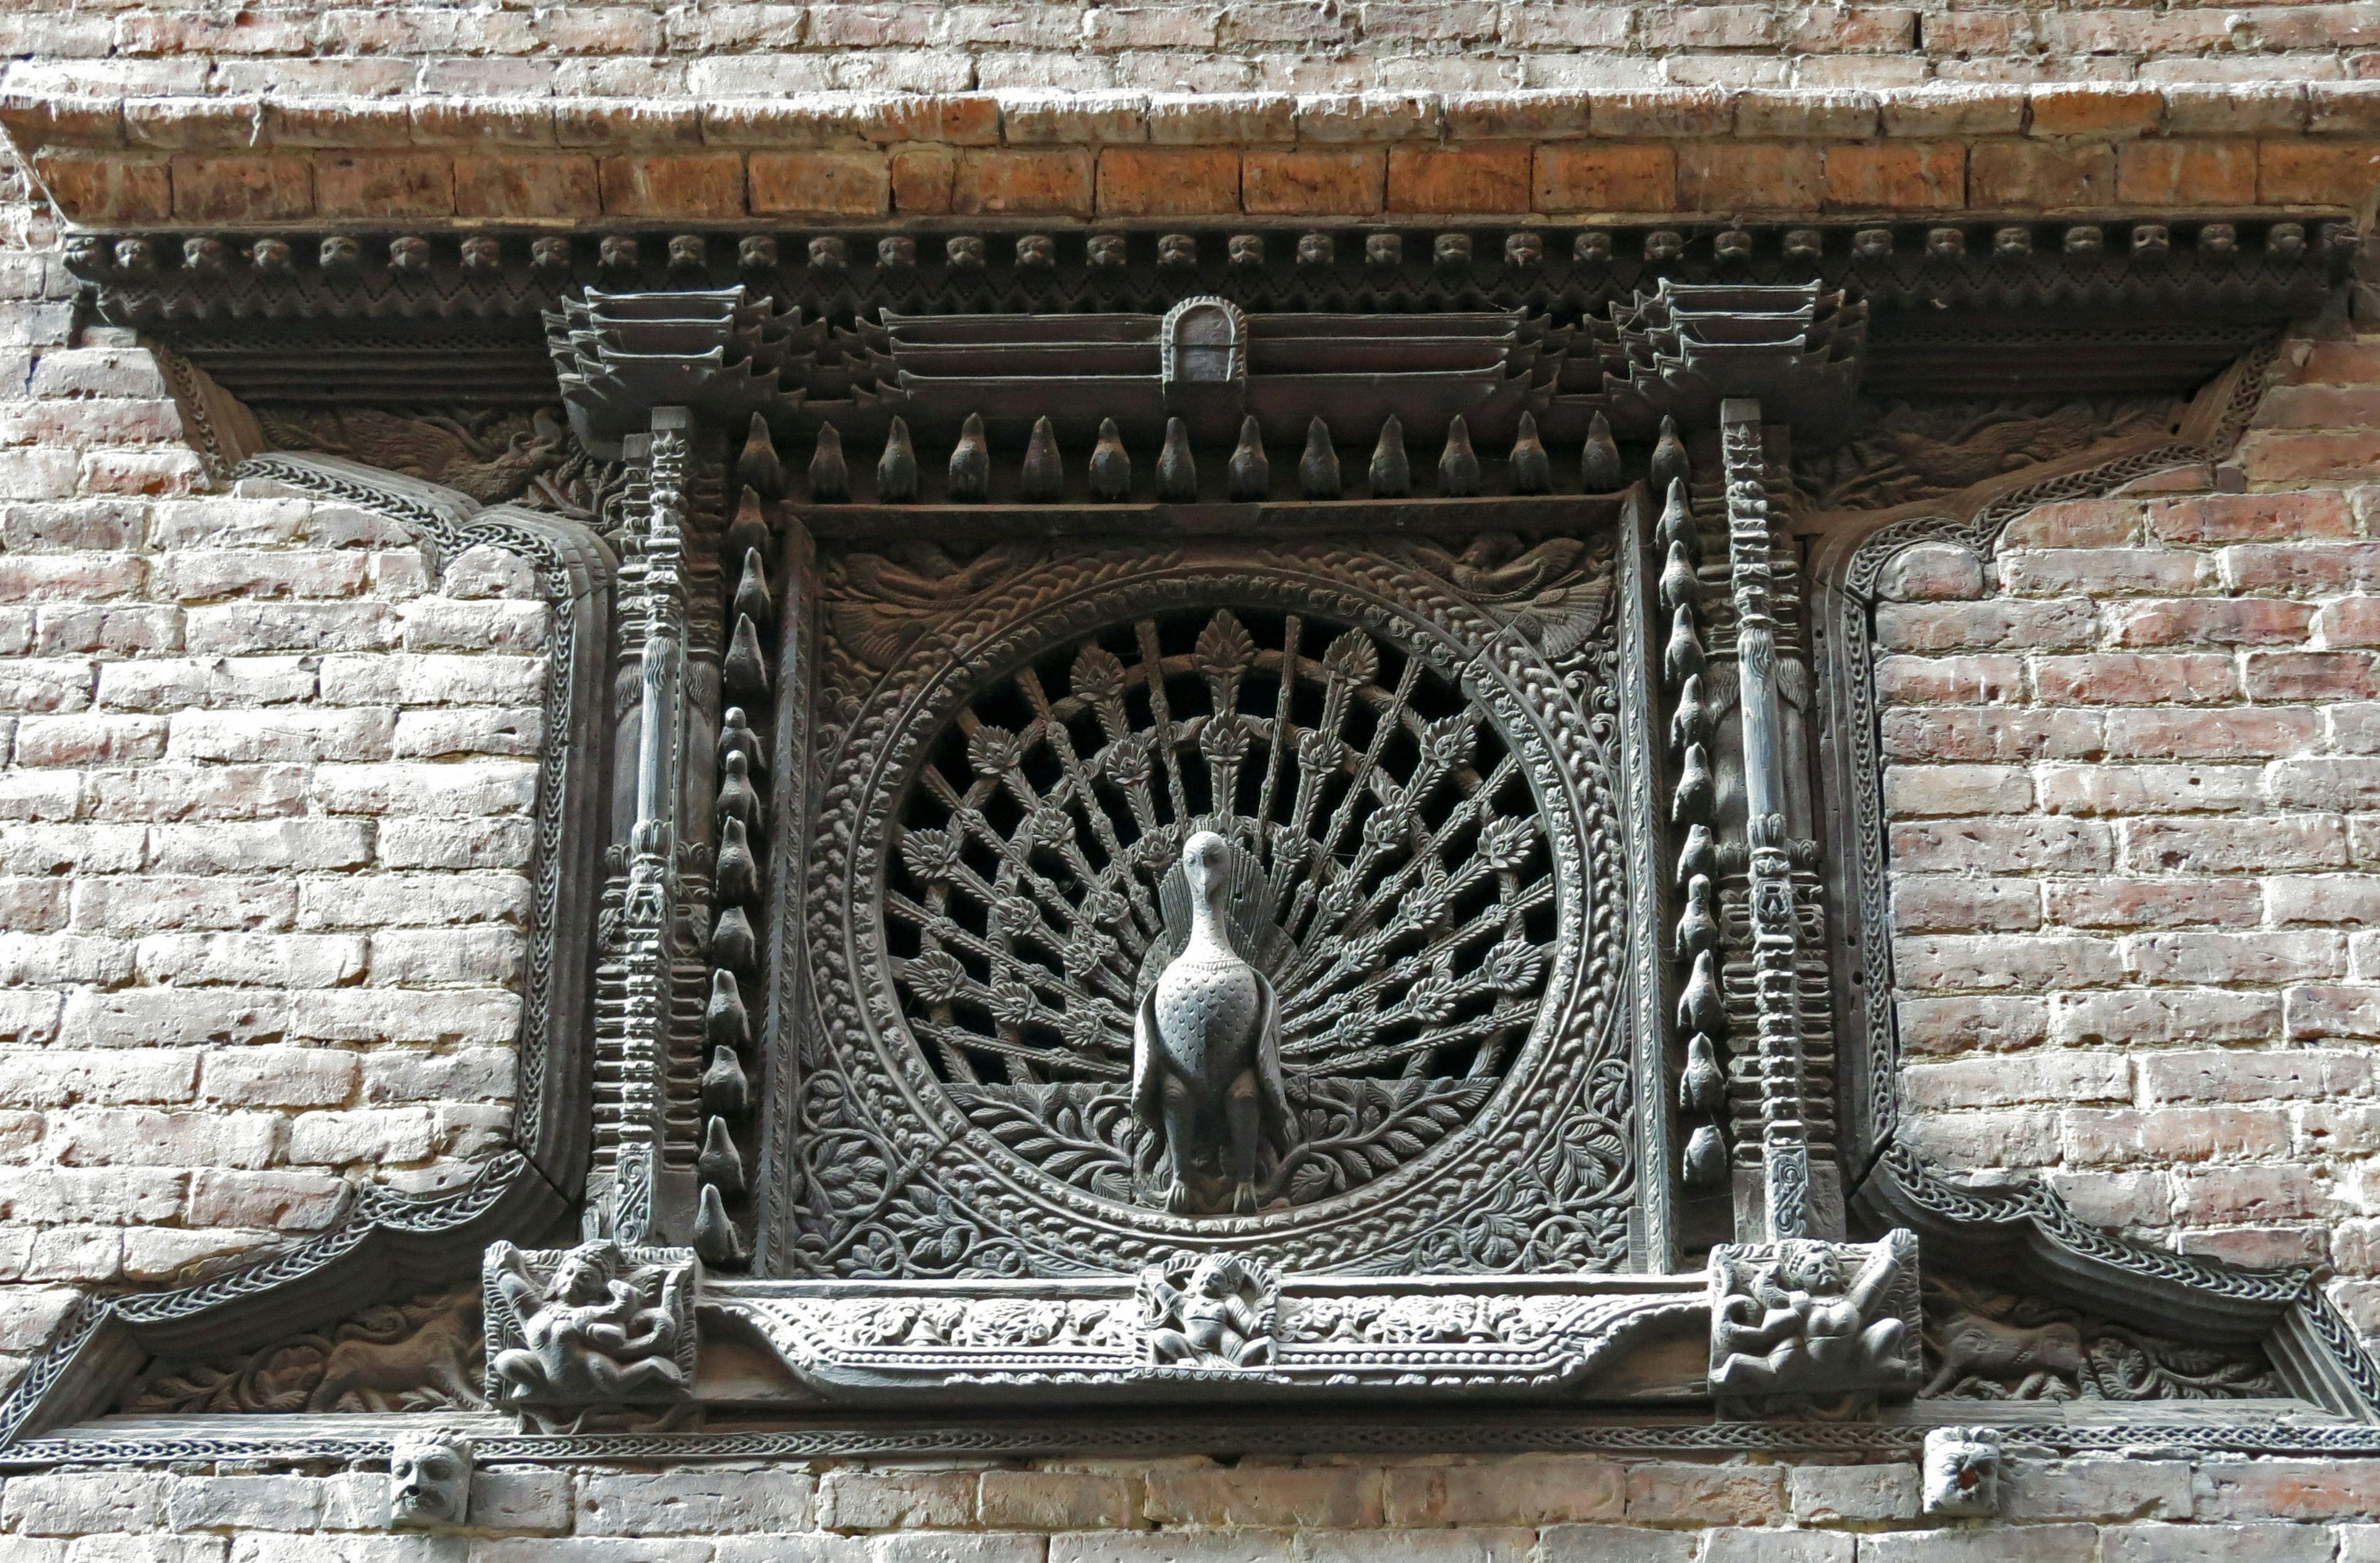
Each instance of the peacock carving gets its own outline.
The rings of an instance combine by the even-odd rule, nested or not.
[[[1415,1160],[1471,1120],[1495,1089],[1535,1024],[1557,923],[1555,874],[1524,767],[1452,671],[1354,626],[1314,615],[1204,604],[1123,621],[986,683],[946,726],[905,794],[882,906],[905,1019],[924,1057],[975,1126],[1045,1175],[1115,1202],[1196,1215],[1245,1214],[1335,1197]],[[1212,914],[1208,943],[1248,969],[1247,993],[1265,995],[1265,1044],[1216,1088],[1250,1096],[1244,1111],[1219,1101],[1198,1145],[1170,1141],[1163,1084],[1134,1099],[1135,1040],[1165,1008],[1160,983]]]

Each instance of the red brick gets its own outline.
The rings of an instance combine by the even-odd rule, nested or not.
[[[2353,521],[2344,495],[2334,491],[2284,494],[2254,495],[2212,494],[2151,503],[2147,509],[2150,535],[2162,540],[2183,543],[2219,543],[2265,540],[2274,541],[2350,537],[2353,534]]]
[[[953,191],[953,211],[962,214],[1091,214],[1095,162],[1088,152],[1067,151],[968,151],[958,165]]]
[[[662,218],[729,218],[745,214],[744,157],[735,153],[607,155],[601,160],[600,176],[602,207],[606,215]]]
[[[2114,838],[2108,825],[2058,817],[2011,819],[1954,819],[1895,825],[1890,833],[1890,852],[1896,869],[1902,872],[2073,873],[2112,870],[2115,859]]]
[[[2095,757],[2104,745],[2105,712],[2087,710],[2040,710],[1954,708],[1930,710],[1893,709],[1883,712],[1879,724],[1887,757],[1897,760],[2007,761],[2038,758],[2086,758]],[[2306,717],[2309,737],[2320,728],[2310,713],[2299,713]]]
[[[889,159],[879,151],[808,151],[778,153],[755,151],[748,159],[749,200],[752,212],[762,215],[881,216],[891,209],[891,179]]]
[[[2063,502],[2037,506],[2011,522],[2000,539],[2002,547],[2011,551],[2110,547],[2132,542],[2140,525],[2143,506],[2137,502],[2103,499]]]
[[[183,154],[172,160],[175,216],[181,220],[203,223],[286,222],[313,214],[312,165],[307,158],[285,156],[228,156]]]
[[[2323,636],[2327,644],[2336,647],[2380,647],[2380,597],[2351,597],[2325,605],[2321,611],[2319,621]]]
[[[1975,143],[1968,159],[1968,200],[1973,209],[2017,213],[2082,209],[2107,205],[2115,196],[2116,165],[2113,147],[2105,145],[2065,146],[2010,141]]]
[[[2023,698],[2023,664],[2014,656],[1982,656],[1931,658],[1888,656],[1876,662],[1876,676],[1878,699],[1896,705],[2002,703]]]
[[[2380,143],[2360,142],[2344,143],[2275,140],[2259,143],[2258,200],[2267,205],[2313,205],[2354,209],[2365,200],[2380,176]]]
[[[2238,462],[2248,479],[2257,482],[2289,483],[2345,479],[2362,481],[2380,465],[2380,433],[2360,431],[2279,433],[2252,430],[2244,443]]]
[[[2034,86],[2030,95],[2030,134],[2036,137],[2116,139],[2153,133],[2162,123],[2164,99],[2155,86],[2105,82],[2080,82]]]
[[[485,156],[458,156],[454,163],[455,211],[461,218],[545,219],[596,216],[601,210],[596,159],[581,155],[499,154]]]
[[[1751,142],[1718,142],[1687,144],[1679,151],[1679,205],[1685,211],[1730,213],[1747,211],[1807,211],[1819,205],[1826,187],[1823,149],[1819,146]]]
[[[1229,149],[1121,148],[1110,146],[1099,153],[1097,207],[1100,214],[1114,216],[1195,216],[1236,213],[1240,208],[1240,157]]]
[[[1387,182],[1387,206],[1391,212],[1437,213],[1524,213],[1532,211],[1532,154],[1527,146],[1469,146],[1452,151],[1401,146],[1390,149]]]
[[[2277,757],[2302,753],[2319,742],[2322,723],[2318,712],[2301,708],[2239,708],[2209,710],[2119,709],[2105,713],[2105,753],[2119,757],[2194,759]]]
[[[1901,999],[1897,1006],[1902,1045],[1912,1053],[1937,1057],[1976,1050],[2005,1051],[2040,1045],[2046,1037],[2047,1012],[2044,1001],[2034,997],[1975,996]]]
[[[2157,600],[2111,605],[2108,611],[2119,644],[2132,647],[2187,645],[2272,645],[2304,641],[2315,612],[2309,604],[2264,599]]]
[[[891,191],[894,210],[904,213],[941,214],[952,212],[957,163],[953,156],[941,148],[904,148],[891,154]]]
[[[1830,207],[1862,211],[1933,211],[1961,209],[1966,202],[1966,148],[1959,143],[1888,142],[1884,144],[1836,146],[1825,151],[1826,202]]]
[[[2331,595],[2369,588],[2380,582],[2380,543],[2311,542],[2296,544],[2246,544],[2225,549],[2222,561],[2232,584],[2240,590],[2285,590],[2310,595]]]
[[[2368,653],[2293,651],[2252,654],[2246,660],[2245,690],[2251,699],[2317,703],[2372,697],[2380,694],[2380,681],[2374,678],[2373,659]]]
[[[2269,392],[2257,410],[2256,422],[2258,428],[2360,429],[2380,422],[2380,384],[2349,385],[2281,385]]]
[[[1675,149],[1667,145],[1592,143],[1545,145],[1536,150],[1534,165],[1536,210],[1545,212],[1658,212],[1671,210],[1677,196],[1677,161]]]
[[[2087,645],[2097,636],[2097,615],[2088,600],[2002,600],[1880,605],[1876,612],[1876,637],[1881,645],[1910,651],[2049,648]]]
[[[1366,215],[1379,212],[1385,199],[1386,156],[1381,151],[1249,151],[1242,158],[1241,201],[1247,213],[1269,215]]]
[[[2117,198],[2122,204],[2167,209],[2183,206],[2246,206],[2255,204],[2257,185],[2256,159],[2252,144],[2243,142],[2143,140],[2126,144],[2118,151]]]
[[[2153,873],[2220,873],[2342,868],[2348,866],[2347,836],[2341,821],[2330,816],[2159,818],[2131,821],[2126,828],[2126,864],[2135,870]]]
[[[2193,592],[2208,583],[2214,575],[2213,561],[2202,553],[2168,549],[2129,547],[2111,549],[2068,549],[2004,552],[2000,563],[2003,588],[2017,596],[2056,596],[2077,593],[2101,597],[2131,594],[2180,595]]]
[[[2047,705],[2201,704],[2237,697],[2239,688],[2230,658],[2220,653],[2145,655],[2099,654],[2040,658],[2034,664],[2035,698]]]
[[[440,152],[409,154],[325,152],[315,159],[315,198],[320,215],[326,217],[442,218],[453,215],[456,207],[453,161]]]
[[[2380,381],[2380,342],[2338,340],[2311,342],[2306,361],[2297,368],[2295,378],[2299,383],[2359,384]]]
[[[2095,927],[2174,927],[2198,924],[2232,925],[2255,922],[2262,910],[2262,891],[2254,880],[2236,879],[2103,878],[2051,882],[2046,889],[2045,909],[2050,925]]]
[[[1983,878],[1958,873],[1931,874],[1895,874],[1891,896],[1895,928],[1898,932],[2026,931],[2039,928],[2042,919],[2042,895],[2040,884],[2025,878]]]
[[[167,161],[100,152],[49,151],[36,159],[37,175],[69,221],[89,224],[164,222],[172,216],[172,188]]]

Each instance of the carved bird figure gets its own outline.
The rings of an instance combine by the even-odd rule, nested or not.
[[[1233,1213],[1255,1211],[1257,1157],[1266,1133],[1282,1131],[1291,1120],[1279,1056],[1276,996],[1269,979],[1234,949],[1228,923],[1231,846],[1220,834],[1201,830],[1184,842],[1182,864],[1191,894],[1192,926],[1188,940],[1142,1000],[1135,1024],[1132,1100],[1136,1113],[1164,1148],[1173,1176],[1167,1206],[1176,1212],[1207,1212],[1218,1208],[1218,1184],[1228,1184]]]

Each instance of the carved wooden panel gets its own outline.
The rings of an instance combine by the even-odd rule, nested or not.
[[[1125,1274],[1186,1249],[1223,1245],[1291,1271],[1575,1271],[1625,1268],[1637,1169],[1622,1023],[1613,539],[1475,541],[1002,544],[964,560],[931,545],[822,545],[812,844],[801,918],[817,1013],[790,1062],[794,1157],[778,1194],[777,1272],[839,1277]],[[1273,983],[1290,1122],[1263,1150],[1254,1214],[1172,1213],[1151,1142],[1127,1095],[1135,1010],[1186,936],[1182,842],[1208,829],[1233,846],[1232,940]]]

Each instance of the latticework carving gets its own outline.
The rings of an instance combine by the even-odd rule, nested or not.
[[[1571,539],[1527,548],[1490,539],[1470,550],[1112,546],[1043,562],[1023,548],[989,551],[974,562],[844,552],[826,560],[823,798],[808,900],[826,1046],[801,1056],[799,1170],[783,1247],[796,1271],[839,1275],[1127,1272],[1196,1242],[1231,1241],[1285,1271],[1388,1265],[1460,1270],[1605,1268],[1623,1262],[1633,1176],[1626,1070],[1612,1012],[1618,903],[1609,704],[1609,554]],[[1177,862],[1185,833],[1216,829],[1246,858],[1233,935],[1280,989],[1281,1054],[1298,1133],[1267,1158],[1260,1214],[1204,1219],[1167,1214],[1124,1092],[1134,1005],[1186,933]]]

